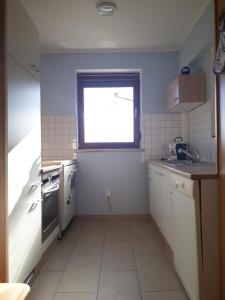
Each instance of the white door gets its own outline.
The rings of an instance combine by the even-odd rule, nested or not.
[[[8,117],[8,214],[8,249],[9,271],[9,282],[23,282],[27,277],[41,257],[41,180],[40,174],[41,154],[40,127],[40,84],[31,75],[9,56],[7,56],[7,77]]]

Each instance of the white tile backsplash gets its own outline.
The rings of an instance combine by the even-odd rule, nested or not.
[[[200,152],[201,160],[204,161],[216,161],[216,141],[214,137],[211,137],[211,117],[210,102],[206,102],[205,104],[192,111],[188,113],[188,124],[189,122],[188,130],[188,134],[189,144],[195,148]]]
[[[210,103],[207,103],[186,114],[143,114],[141,117],[141,133],[142,131],[141,148],[144,150],[143,155],[143,159],[160,159],[160,158],[169,156],[169,143],[172,143],[176,136],[183,136],[185,141],[191,145],[199,151],[201,156],[201,159],[205,161],[215,161],[216,151],[216,147],[215,138],[211,138],[211,124]],[[42,160],[73,159],[76,157],[77,144],[76,127],[76,116],[42,116]]]
[[[181,118],[180,114],[143,114],[142,117],[142,122],[141,126],[142,130],[142,146],[144,150],[144,159],[159,159],[168,156],[168,146],[173,140],[176,136],[180,136],[181,132]]]
[[[41,127],[42,125],[42,160],[48,160],[73,159],[76,157],[75,150],[77,149],[76,128],[76,120],[75,116],[42,116]]]

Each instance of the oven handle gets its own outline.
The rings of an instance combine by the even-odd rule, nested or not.
[[[58,189],[59,191],[59,184],[55,185],[54,187],[47,189],[45,190],[47,191],[43,190],[43,193],[45,197],[49,197],[52,193],[57,191]]]

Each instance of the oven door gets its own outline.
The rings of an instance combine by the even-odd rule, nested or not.
[[[42,211],[42,241],[43,243],[57,226],[59,223],[59,185],[58,183],[48,188],[44,189],[43,188],[42,194],[43,192]]]

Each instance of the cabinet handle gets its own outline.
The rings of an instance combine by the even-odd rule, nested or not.
[[[36,208],[38,204],[37,202],[35,203],[33,203],[30,208],[28,212],[29,213],[36,209]]]
[[[41,186],[41,182],[34,182],[30,184],[30,187],[33,189],[38,187]]]
[[[40,71],[40,70],[37,65],[33,64],[31,64],[31,69],[35,72],[39,73]]]
[[[155,173],[161,176],[164,176],[164,174],[158,171],[155,171]]]

